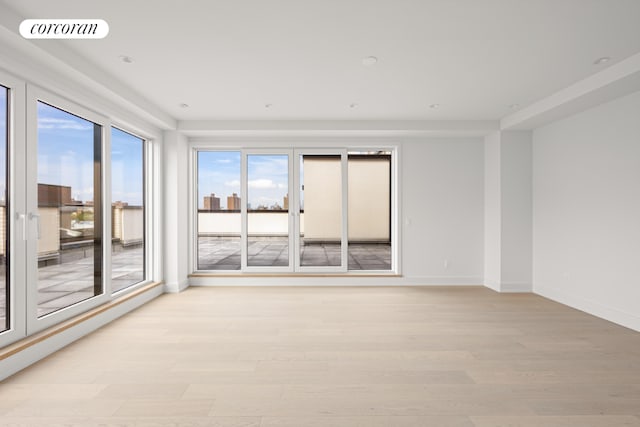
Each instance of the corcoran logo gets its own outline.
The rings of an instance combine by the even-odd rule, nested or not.
[[[106,37],[109,31],[109,26],[107,22],[101,19],[25,19],[20,25],[19,30],[22,37],[29,39],[100,39]]]

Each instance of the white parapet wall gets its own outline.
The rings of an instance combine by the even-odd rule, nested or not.
[[[134,207],[125,207],[122,211],[122,229],[121,240],[123,245],[125,246],[142,242],[144,235],[144,209],[140,206],[136,206]]]
[[[112,209],[112,238],[117,239],[125,246],[133,244],[137,244],[143,241],[144,233],[144,208],[141,206],[114,206]]]
[[[38,212],[40,216],[38,248],[38,254],[40,257],[58,253],[60,249],[60,211],[59,207],[39,207]]]

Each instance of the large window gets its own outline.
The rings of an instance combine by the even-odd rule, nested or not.
[[[102,185],[102,126],[93,122],[42,102],[38,101],[37,109],[38,123],[37,148],[37,211],[29,214],[37,228],[38,295],[37,316],[41,317],[103,293],[103,262],[101,189]]]
[[[160,250],[147,251],[147,243],[157,239],[160,221],[154,207],[158,202],[157,191],[151,183],[160,177],[157,154],[151,141],[114,127],[108,117],[0,71],[0,346],[6,345],[78,315],[109,301],[137,285],[159,277],[159,266],[152,257],[157,258]]]
[[[9,294],[9,270],[7,261],[9,256],[8,211],[9,202],[8,197],[8,114],[8,90],[5,86],[0,86],[0,332],[9,329],[8,302],[10,301]]]
[[[111,220],[112,236],[111,279],[113,293],[145,280],[145,181],[144,176],[145,140],[116,128],[111,129]]]
[[[237,151],[197,151],[197,219],[196,270],[237,270],[251,272],[298,272],[323,273],[393,271],[392,254],[393,229],[392,150],[302,149],[275,149],[262,148]]]

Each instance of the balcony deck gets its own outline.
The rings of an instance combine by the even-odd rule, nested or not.
[[[241,270],[241,245],[239,237],[208,237],[200,236],[198,243],[198,270]],[[389,244],[373,243],[350,243],[348,251],[348,270],[391,270],[391,248]],[[288,246],[286,237],[270,237],[250,239],[248,251],[248,265],[253,266],[288,266]],[[316,243],[303,246],[301,250],[301,266],[330,266],[339,264],[340,245],[335,243]]]

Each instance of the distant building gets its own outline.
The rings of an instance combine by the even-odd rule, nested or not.
[[[215,211],[221,210],[220,209],[220,198],[215,196],[216,195],[212,192],[210,196],[204,196],[204,210]]]
[[[41,207],[57,207],[67,205],[75,205],[79,203],[71,198],[71,186],[63,186],[38,183],[38,205]]]
[[[288,192],[283,198],[283,210],[288,210],[289,208],[289,203]]]
[[[240,197],[238,197],[236,193],[233,193],[232,196],[228,196],[227,199],[227,209],[230,210],[241,210],[241,201]]]

